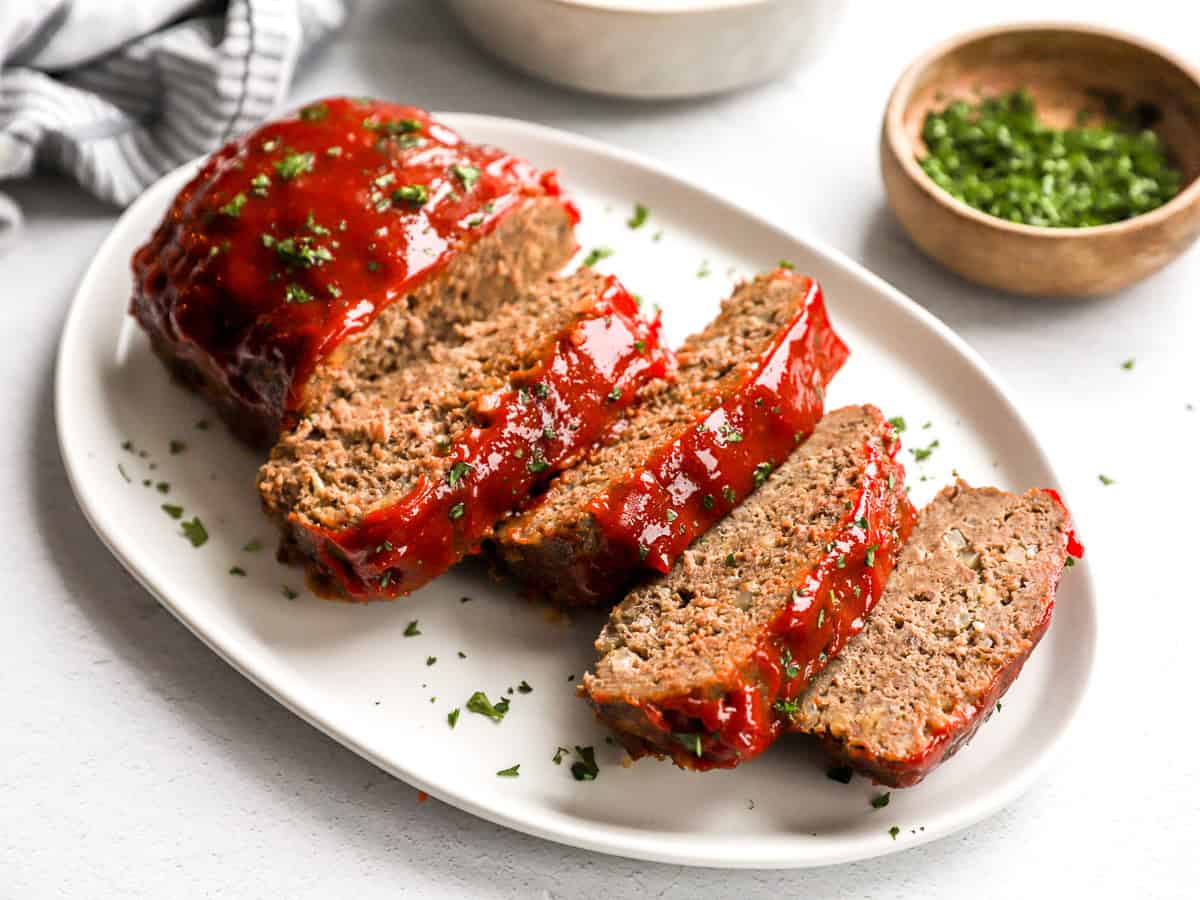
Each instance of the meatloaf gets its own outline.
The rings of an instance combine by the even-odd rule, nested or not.
[[[766,483],[682,554],[670,572],[635,589],[616,607],[596,643],[600,658],[580,689],[634,757],[649,754],[672,758],[682,768],[731,767],[758,754],[784,730],[803,688],[863,625],[891,570],[895,552],[911,528],[913,513],[903,486],[903,467],[893,459],[899,441],[879,410],[868,406],[843,408],[826,416],[810,438],[769,476]]]
[[[651,385],[605,442],[580,463],[556,478],[536,505],[498,527],[495,544],[504,565],[541,596],[564,605],[594,604],[613,599],[645,568],[666,573],[680,552],[754,489],[810,433],[823,412],[824,388],[847,358],[847,349],[830,327],[818,284],[781,269],[742,285],[723,304],[719,317],[677,350],[678,377]]]
[[[1033,490],[1020,497],[992,488],[972,488],[961,481],[943,491],[923,512],[866,627],[812,683],[798,705],[792,728],[816,736],[836,759],[893,788],[913,786],[970,739],[1017,675],[1050,623],[1056,588],[1066,561],[1083,550],[1073,538],[1068,512],[1052,491]]]
[[[586,269],[566,280],[552,280],[539,292],[500,308],[486,321],[464,326],[461,344],[434,346],[427,361],[362,377],[344,368],[319,407],[307,407],[297,425],[283,435],[258,475],[263,504],[322,587],[352,599],[390,598],[411,592],[475,549],[496,522],[538,484],[569,463],[605,429],[649,379],[662,376],[671,359],[659,343],[659,326],[640,317],[635,300],[615,281]]]
[[[498,149],[470,144],[422,110],[371,100],[331,98],[262,127],[218,150],[179,194],[151,239],[134,256],[133,314],[148,333],[155,350],[182,379],[210,398],[236,433],[256,444],[269,445],[306,403],[318,403],[323,385],[345,367],[369,373],[420,359],[431,342],[458,340],[457,325],[489,316],[566,262],[574,251],[575,208],[561,196],[555,178]]]

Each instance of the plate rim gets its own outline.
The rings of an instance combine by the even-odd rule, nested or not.
[[[636,830],[627,826],[587,823],[563,813],[522,814],[474,801],[470,795],[443,784],[432,784],[416,772],[381,756],[329,721],[285,683],[261,675],[247,662],[238,658],[182,606],[171,599],[170,592],[145,573],[124,538],[106,529],[87,481],[85,464],[70,445],[68,387],[70,370],[69,349],[76,344],[89,299],[100,276],[101,261],[111,256],[129,221],[157,202],[160,185],[201,162],[202,156],[164,174],[122,213],[94,254],[73,296],[58,344],[54,372],[54,414],[59,452],[74,496],[88,524],[121,565],[169,612],[221,659],[288,710],[382,770],[442,802],[493,823],[546,840],[619,857],[671,864],[728,869],[790,869],[842,863],[890,855],[958,832],[998,812],[1029,789],[1055,757],[1091,692],[1101,626],[1093,576],[1087,563],[1075,567],[1073,578],[1082,579],[1081,594],[1087,609],[1088,634],[1078,636],[1081,678],[1075,698],[1055,723],[1040,755],[1018,773],[958,806],[925,818],[925,830],[902,842],[881,835],[822,838],[799,835],[785,837],[782,851],[745,852],[740,843],[734,855],[702,852],[720,837]],[[1050,487],[1061,490],[1056,468],[1000,377],[975,350],[932,313],[860,263],[822,241],[743,206],[722,193],[677,174],[649,157],[579,134],[523,120],[475,113],[435,112],[434,116],[467,135],[474,128],[507,130],[637,168],[678,190],[700,195],[800,246],[830,267],[866,285],[888,303],[913,318],[959,355],[996,395],[1051,479]]]

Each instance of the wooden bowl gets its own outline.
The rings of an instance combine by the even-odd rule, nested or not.
[[[1185,250],[1200,234],[1200,76],[1194,68],[1139,39],[1098,28],[1054,23],[994,27],[962,35],[929,51],[906,70],[895,87],[886,108],[881,137],[882,174],[891,207],[914,242],[937,261],[971,281],[1019,294],[1056,297],[1079,297],[1111,293],[1150,275]],[[916,161],[927,152],[920,135],[926,113],[961,98],[972,102],[1024,86],[1035,98],[1039,119],[1058,127],[1074,125],[1079,109],[1098,109],[1096,91],[1115,93],[1129,104],[1148,102],[1162,113],[1154,128],[1183,177],[1181,192],[1161,208],[1118,223],[1084,228],[1051,228],[1015,224],[974,209],[937,187]]]

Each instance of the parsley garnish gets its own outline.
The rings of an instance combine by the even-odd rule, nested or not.
[[[428,200],[428,190],[426,185],[420,184],[409,184],[401,187],[392,192],[392,200],[397,203],[406,203],[416,207],[424,205]]]
[[[185,451],[187,447],[185,443],[176,439],[169,440],[168,448],[171,455],[177,455]]]
[[[1135,360],[1133,357],[1127,359],[1121,363],[1121,368],[1124,370],[1131,370],[1134,368]]]
[[[287,303],[304,304],[312,302],[313,296],[299,284],[293,282],[288,284],[285,290],[285,299]]]
[[[561,765],[564,755],[570,752],[569,748],[566,747],[558,746],[552,760],[557,765]]]
[[[447,720],[448,724],[451,729],[455,728],[460,715],[460,708],[453,708],[447,715]]]
[[[712,273],[708,259],[703,259],[696,275],[697,278],[706,278]]]
[[[525,694],[531,693],[533,690],[532,686],[530,686],[526,680],[522,680],[517,688],[518,692]]]
[[[474,467],[470,464],[460,461],[458,461],[453,464],[448,473],[447,480],[449,486],[453,489]]]
[[[482,174],[480,170],[473,166],[458,164],[454,164],[451,168],[452,173],[456,176],[466,191],[470,191],[478,181]]]
[[[632,216],[627,220],[627,224],[630,229],[638,229],[647,221],[649,213],[648,208],[640,203],[635,204]]]
[[[934,449],[940,445],[938,440],[935,439],[928,447],[911,449],[910,451],[918,462],[925,460],[931,456]]]
[[[235,565],[229,569],[229,574],[232,576],[238,576],[243,577],[247,575],[246,570],[239,566]]]
[[[419,620],[413,620],[408,623],[403,633],[403,636],[408,637],[417,636],[422,634],[419,628]]]
[[[256,196],[266,196],[271,185],[271,181],[268,175],[264,173],[260,173],[250,180],[251,192]]]
[[[702,739],[703,735],[696,733],[676,733],[672,736],[687,749],[697,757],[702,757],[703,752]]]
[[[1106,486],[1111,485],[1115,483],[1115,479],[1112,478],[1104,474],[1099,474],[1098,478],[1101,483]]]
[[[184,509],[182,506],[171,504],[162,504],[161,509],[173,519],[180,519],[183,513]]]
[[[598,262],[613,255],[614,251],[611,247],[603,246],[592,248],[586,256],[581,265],[584,267],[592,267]]]
[[[124,480],[128,483],[132,483],[132,480],[127,473],[122,463],[118,463],[117,466],[119,472]]]
[[[622,397],[622,392],[620,387],[615,387],[608,393],[608,400],[612,402],[618,401]]]
[[[852,780],[853,772],[849,766],[839,766],[828,769],[826,774],[828,778],[842,784],[848,784]]]
[[[198,517],[193,517],[191,521],[181,523],[182,534],[190,541],[194,548],[198,548],[207,542],[209,536],[205,527]]]
[[[907,426],[904,417],[900,416],[895,416],[887,420],[897,432],[904,432]]]
[[[284,239],[275,241],[274,248],[278,256],[286,265],[304,268],[312,268],[333,260],[332,252],[326,247],[315,244],[312,238],[306,236],[298,238],[289,237]]]
[[[823,627],[826,615],[825,608],[821,607],[818,612],[817,621],[817,628]]]
[[[878,545],[871,545],[866,548],[865,559],[866,565],[872,568],[875,564],[876,551],[878,550]]]
[[[314,154],[310,152],[300,153],[290,152],[274,164],[277,174],[285,181],[292,180],[300,175],[311,172],[315,163]]]
[[[460,501],[452,506],[448,512],[449,519],[453,521],[462,517],[465,513],[465,503]]]
[[[509,700],[504,698],[493,704],[484,692],[476,690],[467,701],[466,708],[472,712],[489,717],[496,722],[500,722],[505,716],[509,709]]]
[[[894,841],[900,832],[900,828],[897,826],[893,826],[887,831]]]
[[[549,468],[550,464],[539,453],[535,453],[527,463],[527,470],[532,474],[537,474],[543,472]]]
[[[596,779],[599,770],[594,755],[594,750],[592,746],[585,747],[575,746],[574,750],[579,759],[571,765],[571,773],[577,781],[592,781]]]
[[[285,598],[290,601],[293,601],[298,598],[299,594],[287,585],[282,585],[282,593]]]
[[[797,700],[779,699],[773,705],[775,711],[791,719],[800,711],[800,705]]]
[[[885,792],[871,799],[871,806],[875,809],[881,809],[889,805],[890,799],[890,792]]]
[[[864,516],[858,518],[854,520],[854,524],[859,527],[864,529],[868,528],[869,524],[867,518]]]
[[[219,208],[219,212],[224,215],[236,218],[240,216],[242,209],[247,201],[247,196],[243,193],[239,192],[227,203]]]
[[[773,470],[773,465],[769,462],[763,462],[756,466],[753,473],[753,480],[756,488],[761,487]]]
[[[728,485],[722,488],[722,494],[727,503],[733,505],[736,501],[736,492]]]
[[[426,660],[426,666],[433,666],[437,661],[437,656],[428,656]]]
[[[317,103],[302,108],[299,113],[299,117],[305,121],[318,121],[327,117],[328,113],[328,107],[323,103]]]
[[[707,510],[712,510],[715,505],[715,500],[711,494],[705,494],[702,498],[702,505]]]
[[[737,562],[735,554],[731,552],[726,556],[725,561],[725,565],[728,567],[735,567],[737,564]]]
[[[795,266],[792,262],[786,259],[781,259],[778,264],[778,267],[787,270],[794,270]]]
[[[800,674],[800,668],[793,658],[789,648],[784,647],[781,656],[781,662],[785,677],[791,680]]]
[[[497,771],[497,776],[504,777],[519,777],[519,772],[520,764],[516,764],[508,768]]]

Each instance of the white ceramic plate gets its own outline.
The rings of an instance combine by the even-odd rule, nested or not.
[[[464,566],[403,601],[362,607],[320,601],[304,592],[300,574],[273,561],[271,530],[261,514],[253,485],[257,457],[234,441],[198,398],[173,384],[126,312],[130,287],[129,260],[195,166],[165,177],[128,210],[100,250],[79,288],[62,340],[55,388],[62,456],[84,513],[115,555],[173,613],[228,662],[292,710],[375,764],[439,799],[501,824],[568,844],[633,857],[706,866],[795,867],[854,860],[900,850],[950,833],[996,811],[1031,785],[1081,700],[1093,660],[1097,611],[1086,564],[1065,576],[1052,629],[995,717],[969,748],[915,789],[894,792],[886,810],[871,809],[875,789],[862,778],[844,786],[826,778],[819,754],[801,738],[784,739],[763,756],[736,770],[699,775],[648,760],[622,769],[618,752],[573,692],[601,620],[594,613],[558,621]],[[870,401],[908,421],[907,447],[940,444],[919,466],[905,450],[914,499],[923,504],[956,470],[969,480],[1017,489],[1058,482],[1027,424],[978,356],[924,310],[849,260],[795,236],[643,160],[592,141],[518,121],[448,114],[447,121],[473,140],[495,143],[561,172],[583,208],[582,247],[611,246],[616,253],[597,267],[619,271],[631,289],[661,305],[673,343],[708,320],[737,277],[768,268],[784,257],[823,281],[834,323],[853,352],[829,393],[830,405]],[[500,725],[464,710],[452,731],[446,715],[479,689],[495,699],[524,680],[534,691],[511,696],[511,711]],[[601,771],[595,782],[573,781],[568,759],[554,765],[555,748],[594,744]],[[194,549],[160,505],[181,504],[187,520],[199,515],[212,537]],[[650,220],[637,231],[625,225],[635,199],[651,208]],[[494,774],[520,763],[518,779]],[[257,554],[242,549],[253,538],[265,545]],[[421,634],[403,636],[414,619]],[[187,446],[171,454],[172,438]],[[301,595],[289,602],[284,585]]]

